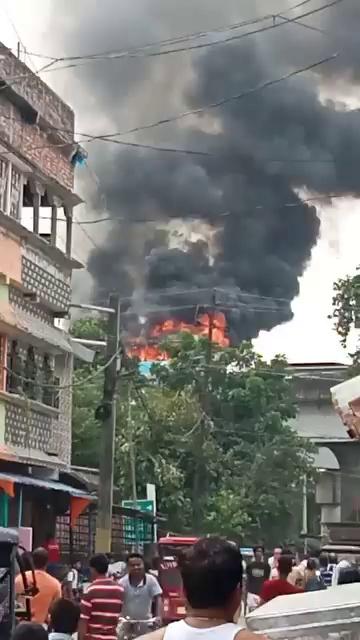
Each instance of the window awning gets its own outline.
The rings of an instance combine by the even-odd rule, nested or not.
[[[12,483],[22,485],[26,485],[35,486],[49,490],[61,491],[62,492],[67,493],[73,497],[86,498],[90,500],[95,500],[96,497],[86,492],[66,484],[59,482],[37,478],[32,476],[27,476],[10,473],[0,472],[0,489],[1,487],[1,482],[8,483]]]

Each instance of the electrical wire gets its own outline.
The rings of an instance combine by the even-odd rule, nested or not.
[[[234,293],[242,297],[265,300],[278,301],[288,303],[292,302],[292,299],[282,297],[266,296],[260,295],[245,291],[241,291],[235,287],[217,286],[212,287],[192,288],[177,288],[167,287],[156,289],[150,289],[145,292],[146,295],[150,296],[154,295],[156,297],[167,295],[171,296],[175,295],[194,294],[203,293],[207,292],[212,293],[222,292],[230,295]],[[132,296],[126,296],[118,298],[120,302],[130,302],[133,300]]]
[[[28,57],[30,62],[34,69],[34,63],[24,44],[15,24],[15,23],[10,14],[7,5],[6,0],[3,0],[3,2],[1,6],[3,11],[13,30],[17,39],[22,47],[24,54]]]
[[[218,108],[233,101],[237,101],[253,94],[290,79],[300,74],[314,69],[324,64],[335,60],[340,54],[334,53],[328,56],[303,67],[294,70],[277,78],[266,81],[235,95],[224,97],[219,100],[200,107],[185,111],[178,114],[161,119],[157,121],[118,132],[102,135],[96,135],[89,137],[89,140],[83,140],[82,143],[98,140],[106,141],[110,140],[114,142],[113,138],[124,136],[179,121],[190,116],[198,115],[210,110]]]
[[[270,19],[274,19],[280,15],[278,12],[277,14],[267,14],[260,16],[210,29],[190,33],[171,38],[164,39],[159,41],[155,41],[131,48],[131,49],[110,50],[95,53],[85,54],[78,56],[51,56],[41,53],[30,52],[32,56],[49,60],[50,62],[83,60],[89,58],[91,59],[101,57],[111,56],[117,53],[122,54],[128,51],[143,51],[149,48],[158,47],[171,44],[176,44],[201,37],[205,37],[217,32],[227,31],[254,24]],[[295,10],[314,0],[303,0],[283,11],[285,13]]]
[[[173,154],[179,154],[219,158],[229,158],[233,157],[245,158],[245,154],[238,154],[233,151],[214,152],[210,151],[175,147],[167,147],[135,142],[116,140],[109,138],[102,140],[103,134],[100,134],[99,141],[112,142],[131,149],[148,150]],[[257,157],[261,162],[268,163],[283,163],[316,164],[334,164],[334,158],[293,158],[289,157],[281,158],[274,158],[263,156]],[[46,132],[57,131],[61,133],[71,133],[74,135],[87,136],[87,140],[80,140],[74,144],[90,143],[97,140],[90,139],[91,134],[81,133],[55,127],[51,127]],[[53,143],[46,145],[33,146],[28,149],[33,151],[51,148],[62,148],[67,147],[72,143],[66,142],[60,143]],[[1,117],[8,120],[18,122],[24,124],[22,119],[10,116],[3,112],[0,112]],[[14,153],[10,151],[1,151],[1,157]],[[104,134],[110,136],[117,134]]]
[[[132,219],[108,216],[107,217],[97,218],[86,220],[73,219],[73,222],[78,225],[83,226],[97,224],[105,222],[135,224],[143,224],[157,222],[169,222],[169,219],[163,218],[154,218]],[[277,207],[296,208],[301,207],[307,203],[315,202],[319,200],[328,200],[342,198],[346,198],[348,194],[342,194],[330,193],[302,199],[300,202],[292,203],[279,203]],[[236,215],[236,213],[232,214],[229,212],[221,212],[211,216],[204,216],[203,214],[186,216],[186,221],[197,220],[201,218],[218,220],[223,217],[227,217],[232,215]],[[267,209],[267,207],[259,204],[252,207],[254,209]],[[51,216],[41,215],[40,214],[39,219],[46,220],[51,220]],[[170,221],[178,220],[182,220],[185,218],[178,216],[170,219]],[[60,222],[67,222],[61,217],[56,220]]]
[[[220,28],[220,31],[228,31],[260,22],[271,19],[272,24],[255,30],[221,39],[196,44],[146,53],[146,49],[156,46],[162,46],[165,44],[173,44],[213,34],[216,30],[191,35],[187,37],[165,41],[161,41],[156,45],[155,43],[146,45],[142,47],[110,52],[77,56],[66,56],[53,59],[52,65],[58,62],[71,61],[70,64],[59,67],[52,67],[45,70],[50,71],[60,70],[82,66],[86,61],[90,62],[103,59],[112,60],[117,60],[122,58],[145,57],[157,57],[177,53],[211,47],[224,44],[238,40],[248,36],[259,34],[291,23],[300,24],[298,21],[311,16],[334,6],[345,0],[332,0],[332,1],[313,9],[299,15],[294,18],[283,19],[281,14],[269,14],[252,20],[234,24],[227,27]],[[286,10],[289,11],[298,8],[305,4],[300,2]],[[282,18],[284,22],[275,22],[278,17]]]

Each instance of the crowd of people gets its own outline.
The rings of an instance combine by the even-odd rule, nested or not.
[[[30,587],[36,587],[36,592],[31,598],[31,623],[19,623],[15,637],[19,640],[39,640],[43,637],[52,640],[69,640],[76,633],[79,640],[118,640],[119,620],[145,621],[151,618],[153,614],[158,626],[162,621],[162,591],[156,577],[146,572],[143,556],[139,553],[132,553],[128,556],[125,576],[114,575],[109,570],[109,557],[103,554],[96,554],[89,560],[89,586],[83,593],[80,588],[81,570],[77,564],[69,570],[62,581],[51,575],[54,567],[48,563],[49,554],[46,548],[38,548],[31,554],[33,567],[25,572],[27,583]],[[20,601],[24,596],[23,577],[20,572],[15,581],[15,590]]]
[[[217,537],[202,538],[178,559],[187,603],[186,618],[157,629],[147,635],[147,640],[265,640],[261,636],[253,634],[234,621],[241,604],[242,594],[243,566],[241,554],[235,545]],[[15,630],[12,640],[70,640],[76,631],[80,640],[117,640],[118,619],[127,611],[133,614],[151,616],[153,608],[161,607],[161,589],[155,582],[155,577],[145,573],[144,564],[140,554],[131,554],[128,561],[128,573],[118,584],[113,577],[107,577],[108,559],[103,555],[94,555],[90,562],[92,581],[79,606],[76,602],[62,597],[53,601],[53,595],[49,596],[48,629],[44,622],[35,621],[20,623]]]
[[[301,560],[289,550],[278,547],[274,549],[273,554],[267,561],[263,546],[256,546],[254,550],[254,559],[247,565],[246,572],[247,579],[246,586],[245,606],[249,612],[264,603],[280,595],[286,595],[308,591],[318,591],[333,586],[355,582],[360,582],[360,574],[357,558],[347,557],[338,561],[336,554],[328,554],[324,552],[315,557],[306,556]]]
[[[255,640],[255,636],[237,623],[244,601],[250,611],[278,596],[326,589],[331,586],[360,581],[360,573],[356,563],[349,558],[341,559],[322,553],[317,557],[306,557],[300,560],[287,549],[276,548],[271,558],[266,559],[263,546],[254,547],[254,557],[245,568],[239,549],[232,543],[217,537],[206,537],[185,550],[178,560],[186,599],[186,618],[162,628],[162,590],[155,576],[145,570],[144,560],[141,554],[133,553],[128,556],[126,574],[122,577],[109,575],[109,558],[101,553],[90,558],[90,584],[78,603],[75,589],[65,595],[58,580],[47,572],[48,552],[43,547],[33,552],[34,573],[28,571],[27,578],[30,584],[35,577],[38,592],[31,599],[32,622],[19,623],[11,640],[71,640],[76,632],[78,640],[124,640],[129,637],[121,629],[121,621],[143,621],[156,620],[158,628],[147,635],[147,640]],[[16,580],[16,591],[21,592],[20,575]],[[79,579],[76,571],[71,580]]]

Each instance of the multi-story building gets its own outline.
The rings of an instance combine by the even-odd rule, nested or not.
[[[73,191],[76,159],[81,151],[74,141],[74,112],[43,81],[5,47],[0,44],[0,488],[0,523],[33,527],[35,543],[43,541],[47,532],[54,529],[55,516],[69,508],[71,497],[84,497],[82,484],[70,473],[71,451],[71,418],[73,351],[74,346],[66,330],[66,319],[71,299],[71,271],[82,266],[71,255],[73,208],[82,201]],[[43,233],[43,218],[49,218],[47,234]]]
[[[359,544],[360,537],[360,442],[356,439],[351,439],[335,410],[332,401],[330,389],[347,378],[347,365],[335,363],[314,363],[312,364],[295,364],[291,365],[298,407],[298,413],[293,426],[300,435],[311,439],[318,447],[315,465],[319,472],[316,489],[316,501],[320,508],[320,532],[323,539],[327,538],[345,541],[354,540]]]

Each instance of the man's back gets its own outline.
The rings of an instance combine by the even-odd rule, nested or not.
[[[123,589],[110,578],[96,578],[91,584],[87,591],[83,596],[81,603],[81,619],[87,621],[87,629],[86,638],[90,639],[100,637],[104,637],[110,640],[116,640],[116,630],[121,611],[123,598]]]
[[[255,640],[265,640],[264,636],[255,634],[247,630],[236,624],[229,623],[210,627],[202,627],[196,628],[187,624],[184,620],[181,620],[141,637],[137,640],[167,640]]]
[[[49,609],[54,601],[61,597],[61,586],[59,582],[45,571],[39,570],[35,570],[36,585],[38,590],[38,594],[31,598],[32,621],[42,624],[47,621]],[[18,574],[15,584],[17,593],[21,593],[23,590],[23,585],[22,576]],[[26,572],[27,581],[29,586],[33,586],[33,579],[32,572]]]

